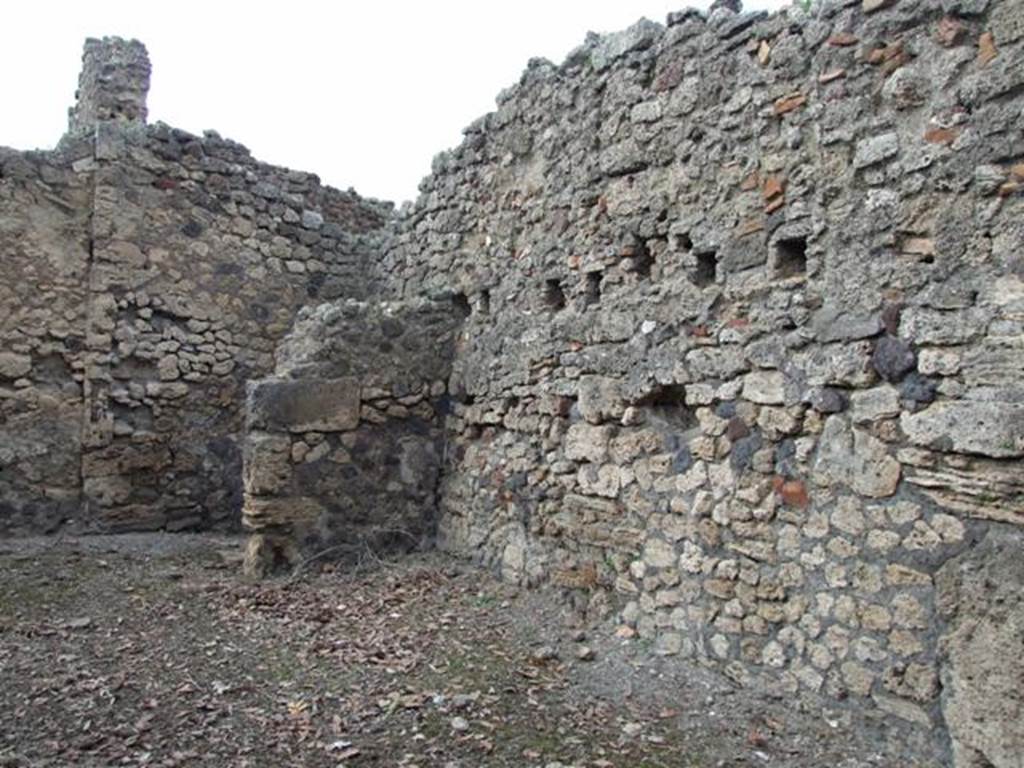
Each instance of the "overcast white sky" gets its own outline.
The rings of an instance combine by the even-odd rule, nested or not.
[[[342,188],[353,187],[363,195],[398,201],[415,198],[418,181],[429,172],[432,155],[461,141],[461,128],[494,108],[494,96],[517,80],[530,56],[544,56],[558,63],[592,31],[605,32],[625,28],[643,15],[663,23],[666,13],[686,6],[688,0],[506,0],[502,2],[442,0],[314,2],[308,0],[228,2],[181,0],[170,2],[103,0],[15,0],[4,7],[4,33],[0,56],[0,145],[24,149],[52,147],[63,132],[75,89],[84,38],[111,35],[137,38],[146,44],[153,66],[148,117],[197,133],[209,128],[246,145],[258,159],[316,173],[327,183]],[[747,0],[747,10],[782,7],[784,0]]]

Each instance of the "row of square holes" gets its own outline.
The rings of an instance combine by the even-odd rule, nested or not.
[[[784,279],[801,275],[806,272],[807,259],[805,237],[778,240],[776,247],[775,278]],[[692,281],[697,287],[704,288],[714,283],[717,271],[717,254],[714,250],[696,253],[697,264],[692,276]],[[550,278],[545,281],[543,300],[546,307],[554,312],[564,309],[566,305],[566,298],[560,278]],[[585,306],[590,306],[600,301],[601,272],[587,272],[585,276],[586,283],[584,291]],[[649,278],[653,261],[645,247],[637,256],[637,273]],[[472,309],[465,294],[458,294],[454,300],[461,313],[468,318]],[[479,303],[481,314],[489,314],[490,293],[485,290],[480,293]]]

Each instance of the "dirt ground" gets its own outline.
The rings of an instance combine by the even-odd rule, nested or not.
[[[908,742],[884,723],[866,723],[845,712],[758,697],[706,669],[655,657],[645,642],[618,638],[611,626],[571,627],[556,594],[510,588],[481,571],[436,554],[323,569],[260,583],[245,581],[236,566],[241,541],[211,537],[154,535],[0,542],[0,766],[344,766],[586,768],[717,768],[727,766],[925,766],[900,754]]]

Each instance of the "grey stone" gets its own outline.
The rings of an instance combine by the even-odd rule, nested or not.
[[[318,230],[324,225],[324,218],[322,214],[316,211],[304,210],[301,217],[302,226],[307,229],[312,230]]]
[[[826,422],[821,437],[815,468],[821,479],[826,478],[849,487],[855,491],[869,497],[884,497],[892,495],[895,491],[901,475],[900,463],[888,454],[885,444],[864,431],[851,428],[844,416],[832,415]]]
[[[609,442],[613,434],[613,429],[609,427],[595,427],[588,424],[579,423],[571,426],[566,436],[565,450],[567,458],[598,463],[603,462],[607,456]]]
[[[355,429],[360,420],[360,383],[358,379],[345,377],[336,379],[288,381],[284,380],[264,380],[250,385],[248,399],[249,417],[253,428],[297,433],[312,432],[337,432]]]
[[[877,313],[861,314],[844,313],[837,306],[827,306],[815,313],[813,321],[817,340],[823,342],[845,341],[869,338],[879,334],[883,328],[881,317]]]
[[[760,404],[773,405],[782,405],[785,400],[785,380],[781,371],[754,371],[744,377],[742,394],[744,398]]]
[[[813,388],[806,399],[814,408],[823,413],[829,414],[842,412],[846,409],[847,405],[846,399],[840,391],[832,388],[824,387]]]
[[[913,404],[912,410],[916,410],[922,406],[934,401],[938,390],[936,381],[912,372],[900,383],[899,390],[901,397]]]
[[[0,377],[15,379],[28,375],[32,368],[32,360],[30,356],[5,352],[0,354]]]
[[[853,162],[854,167],[860,169],[868,167],[894,157],[899,151],[900,146],[899,137],[896,133],[886,133],[862,140],[857,145]]]
[[[952,738],[956,768],[969,768],[983,764],[998,768],[1017,768],[1024,753],[1024,694],[1019,683],[1024,676],[1024,656],[1021,645],[1024,634],[1024,599],[1019,585],[1024,584],[1024,536],[1020,530],[994,528],[982,544],[949,561],[940,571],[937,579],[939,607],[946,619],[946,629],[941,639],[942,710]]]
[[[897,338],[887,335],[879,339],[876,344],[871,358],[872,368],[884,379],[891,382],[896,382],[916,367],[916,356],[913,350],[908,344]]]
[[[901,419],[901,427],[912,443],[938,450],[1003,458],[1024,456],[1024,405],[993,402],[974,402],[944,401],[934,403],[925,409],[913,414],[904,413]]]
[[[829,386],[858,387],[873,384],[876,375],[871,365],[873,346],[870,341],[857,341],[851,343],[816,346],[795,356],[795,361],[798,368],[802,370],[808,384],[819,386]]]
[[[880,386],[871,389],[852,392],[850,399],[850,416],[855,423],[869,422],[898,416],[901,410],[900,401],[900,395],[908,396],[902,392],[890,386]]]
[[[111,40],[90,44],[72,128],[57,152],[0,152],[0,350],[0,438],[0,535],[48,531],[71,519],[83,529],[232,528],[241,510],[253,536],[248,565],[260,572],[339,542],[402,550],[433,544],[522,584],[562,583],[597,616],[624,597],[623,619],[664,653],[704,657],[736,679],[790,692],[799,686],[896,719],[902,754],[878,759],[941,765],[948,742],[936,711],[933,661],[947,619],[935,616],[935,570],[994,531],[1024,522],[1020,430],[1022,337],[1021,170],[1014,151],[1024,82],[1018,0],[954,3],[946,20],[928,3],[842,1],[759,19],[724,8],[673,15],[668,31],[649,21],[608,37],[592,36],[559,67],[537,59],[458,146],[437,156],[418,201],[399,210],[321,185],[314,175],[261,164],[235,142],[144,123],[148,65],[140,46]],[[957,736],[967,760],[1002,760],[994,728]],[[241,429],[246,382],[262,393]],[[978,654],[1006,653],[992,642]]]
[[[592,51],[590,59],[593,67],[599,71],[606,69],[618,59],[633,51],[650,47],[665,29],[659,24],[646,19],[642,19],[624,31],[605,35],[599,38]]]
[[[578,399],[580,412],[584,419],[593,424],[599,424],[608,420],[618,420],[624,412],[625,404],[621,396],[619,383],[613,379],[597,376],[588,376],[581,379],[579,383],[579,394]]]

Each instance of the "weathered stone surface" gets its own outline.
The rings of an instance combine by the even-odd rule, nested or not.
[[[633,25],[626,30],[604,36],[590,54],[592,64],[596,70],[603,70],[620,58],[632,51],[639,50],[650,47],[663,31],[662,25],[643,19]]]
[[[248,436],[245,449],[243,485],[246,492],[252,495],[272,495],[282,491],[289,487],[291,480],[292,442],[287,436],[261,433],[253,433]]]
[[[900,399],[900,392],[891,386],[882,386],[859,391],[851,393],[850,404],[850,416],[854,423],[870,422],[898,416],[901,410]]]
[[[621,484],[621,472],[617,466],[608,464],[598,466],[585,465],[580,468],[578,478],[579,487],[583,493],[612,498],[618,495]]]
[[[854,159],[854,167],[859,168],[864,168],[895,156],[899,150],[899,136],[895,133],[887,133],[862,140],[857,146]]]
[[[819,452],[815,466],[818,483],[827,480],[845,485],[857,492],[869,497],[883,497],[893,495],[901,477],[900,463],[889,454],[885,444],[864,431],[850,426],[848,421],[842,416],[829,416],[821,436]]]
[[[432,541],[529,586],[558,578],[667,654],[691,655],[776,690],[808,689],[891,715],[898,737],[915,730],[921,765],[942,764],[946,747],[934,697],[936,570],[995,529],[1024,521],[1020,432],[1022,170],[1016,157],[1024,52],[1014,21],[1019,0],[949,0],[936,6],[903,0],[758,18],[725,10],[677,15],[668,30],[646,21],[618,35],[590,37],[562,66],[536,61],[458,147],[439,156],[417,202],[401,212],[323,187],[312,176],[259,164],[234,142],[143,124],[143,69],[108,61],[122,94],[83,93],[82,121],[56,153],[0,153],[0,353],[19,356],[0,377],[0,528],[48,531],[73,518],[111,527],[205,527],[235,523],[246,484],[255,572],[341,540],[405,549]],[[296,396],[269,397],[253,407],[252,449],[242,457],[244,384],[272,374]],[[987,731],[969,759],[1001,760]],[[317,388],[336,379],[355,382],[355,397]]]
[[[1024,395],[1024,342],[1018,341],[1014,343],[998,344],[990,343],[974,345],[964,351],[962,357],[958,358],[959,368],[952,373],[961,372],[966,385],[970,387],[1004,387]]]
[[[247,541],[243,557],[243,572],[248,576],[254,578],[263,578],[276,571],[291,567],[298,563],[300,556],[294,540],[288,536],[278,536],[260,533],[250,536]]]
[[[873,383],[877,380],[871,364],[872,344],[868,340],[842,344],[834,344],[812,347],[797,358],[799,368],[804,372],[808,384],[818,386],[862,387]]]
[[[254,383],[249,388],[248,399],[250,424],[257,429],[298,433],[309,432],[341,432],[355,429],[359,422],[360,414],[360,381],[352,377],[344,377],[336,379],[316,380],[266,380]]]
[[[866,14],[876,12],[892,6],[898,1],[896,0],[863,0],[862,5],[863,10]]]
[[[291,541],[295,552],[305,554],[341,545],[378,551],[413,548],[432,538],[443,452],[440,413],[451,372],[450,350],[459,318],[449,302],[423,301],[374,303],[345,300],[301,312],[279,355],[278,374],[292,376],[251,382],[243,476],[246,498],[243,521],[249,529]],[[508,578],[528,578],[525,559],[529,547],[522,534],[509,532],[501,558]],[[464,407],[459,411],[466,420],[500,420],[501,416]],[[508,480],[515,488],[526,484],[525,476]],[[358,374],[336,378],[322,377],[342,372]],[[395,347],[408,347],[408,354],[396,355]]]
[[[925,447],[968,454],[978,454],[997,458],[1024,457],[1024,405],[1012,403],[947,401],[934,403],[924,410],[912,414],[906,413],[901,416],[901,427],[912,443]]]
[[[748,374],[744,377],[742,395],[752,402],[769,405],[783,404],[785,400],[785,382],[783,374],[778,371],[756,371]]]
[[[246,495],[243,510],[243,522],[246,529],[258,532],[267,530],[278,531],[281,536],[290,535],[292,539],[301,538],[293,535],[296,530],[303,532],[314,526],[324,511],[322,505],[314,499],[308,497],[292,496],[283,498],[261,497]]]
[[[71,132],[93,130],[98,122],[111,120],[126,123],[144,123],[147,115],[146,98],[149,86],[150,65],[147,53],[143,45],[137,41],[128,41],[110,37],[101,39],[87,39],[85,46],[82,70],[78,85],[77,102],[69,114],[69,128]]]
[[[829,305],[815,313],[813,320],[817,340],[823,342],[847,341],[868,338],[878,335],[883,329],[882,320],[878,313],[874,312],[867,314],[855,315],[843,312],[837,307]]]
[[[567,433],[565,447],[566,457],[573,460],[600,463],[604,461],[608,453],[609,442],[612,436],[612,427],[595,427],[582,423],[571,425]]]
[[[0,353],[0,377],[15,379],[25,376],[31,372],[32,368],[32,362],[30,356],[11,353]]]
[[[899,458],[905,468],[905,478],[942,507],[961,515],[981,519],[1024,525],[1024,477],[1016,460],[1002,461],[979,457],[967,459],[962,455],[916,449],[907,449],[899,452]]]
[[[652,568],[667,568],[674,567],[677,563],[679,557],[672,545],[660,539],[652,538],[645,543],[643,558],[645,563]]]
[[[1020,684],[1024,677],[1024,601],[1020,585],[1024,584],[1024,532],[993,527],[981,545],[948,562],[937,577],[939,607],[947,625],[939,644],[942,655],[942,711],[953,742],[954,758],[957,768],[989,765],[995,768],[1018,768],[1024,753],[1024,693]]]
[[[908,344],[892,336],[883,336],[876,344],[871,359],[872,366],[881,377],[890,382],[897,382],[915,368],[916,362],[915,354]]]
[[[580,413],[590,424],[599,424],[610,419],[620,418],[625,408],[621,395],[619,385],[615,380],[603,377],[589,376],[581,379],[579,383],[579,405]]]

